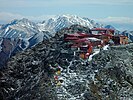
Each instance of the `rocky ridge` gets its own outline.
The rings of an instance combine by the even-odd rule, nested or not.
[[[106,50],[101,50],[100,53],[94,56],[91,61],[81,59],[73,53],[74,51],[66,47],[66,43],[62,39],[61,33],[63,35],[62,31],[57,32],[57,35],[48,41],[44,41],[40,43],[31,49],[23,51],[12,57],[8,63],[8,68],[0,72],[0,94],[1,100],[23,100],[27,99],[36,100],[89,100],[107,100],[105,99],[114,100],[133,100],[133,44],[124,45],[118,46],[113,46]],[[62,69],[60,74],[58,76],[62,81],[59,85],[56,81],[54,77],[57,76],[56,71],[54,67],[58,66]],[[76,27],[76,32],[80,31]],[[73,28],[68,28],[71,29]]]

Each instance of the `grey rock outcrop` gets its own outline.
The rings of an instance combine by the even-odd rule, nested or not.
[[[65,42],[59,39],[59,37],[55,35],[56,36],[48,41],[44,41],[40,43],[31,49],[26,50],[16,54],[16,55],[11,58],[7,65],[8,68],[0,72],[0,100],[28,100],[26,99],[34,100],[109,100],[128,100],[133,99],[133,44],[124,45],[118,46],[113,46],[108,50],[101,50],[101,52],[93,57],[91,61],[81,59],[77,55],[73,55],[74,50],[67,48]],[[55,66],[55,64],[61,66],[61,73],[58,77],[62,79],[63,81],[59,87],[54,78],[56,70],[49,66]]]

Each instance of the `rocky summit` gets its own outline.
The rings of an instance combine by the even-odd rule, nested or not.
[[[60,34],[64,34],[60,31],[52,38],[50,40],[46,40],[38,44],[32,48],[18,53],[10,59],[7,65],[6,69],[0,71],[0,100],[58,100],[133,100],[133,44],[122,45],[118,46],[112,46],[108,48],[108,50],[101,49],[99,53],[93,56],[91,60],[87,59],[85,60],[74,54],[74,50],[67,47]]]

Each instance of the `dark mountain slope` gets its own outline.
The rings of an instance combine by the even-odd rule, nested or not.
[[[73,55],[73,50],[69,49],[70,48],[65,48],[65,43],[58,38],[53,37],[51,40],[40,43],[31,49],[29,49],[19,53],[11,58],[8,64],[6,69],[0,72],[0,94],[1,100],[28,100],[26,99],[35,100],[108,100],[106,99],[113,100],[128,100],[133,99],[133,44],[118,46],[110,47],[110,49],[105,51],[101,50],[100,54],[95,55],[91,61],[85,60]],[[56,67],[58,64],[62,69],[61,73],[59,77],[63,79],[63,83],[58,87],[54,79]],[[60,32],[60,34],[64,34],[62,33]]]

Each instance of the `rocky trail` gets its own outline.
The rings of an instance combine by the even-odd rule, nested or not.
[[[61,86],[59,86],[57,87],[57,91],[58,99],[61,100],[109,100],[132,100],[133,98],[133,82],[132,84],[133,78],[133,67],[132,63],[133,63],[132,55],[132,51],[133,45],[129,45],[125,46],[111,47],[109,50],[103,51],[93,57],[92,61],[84,61],[80,59],[77,60],[73,59],[70,63],[69,61],[69,65],[64,68],[60,76],[59,77],[64,81]]]

